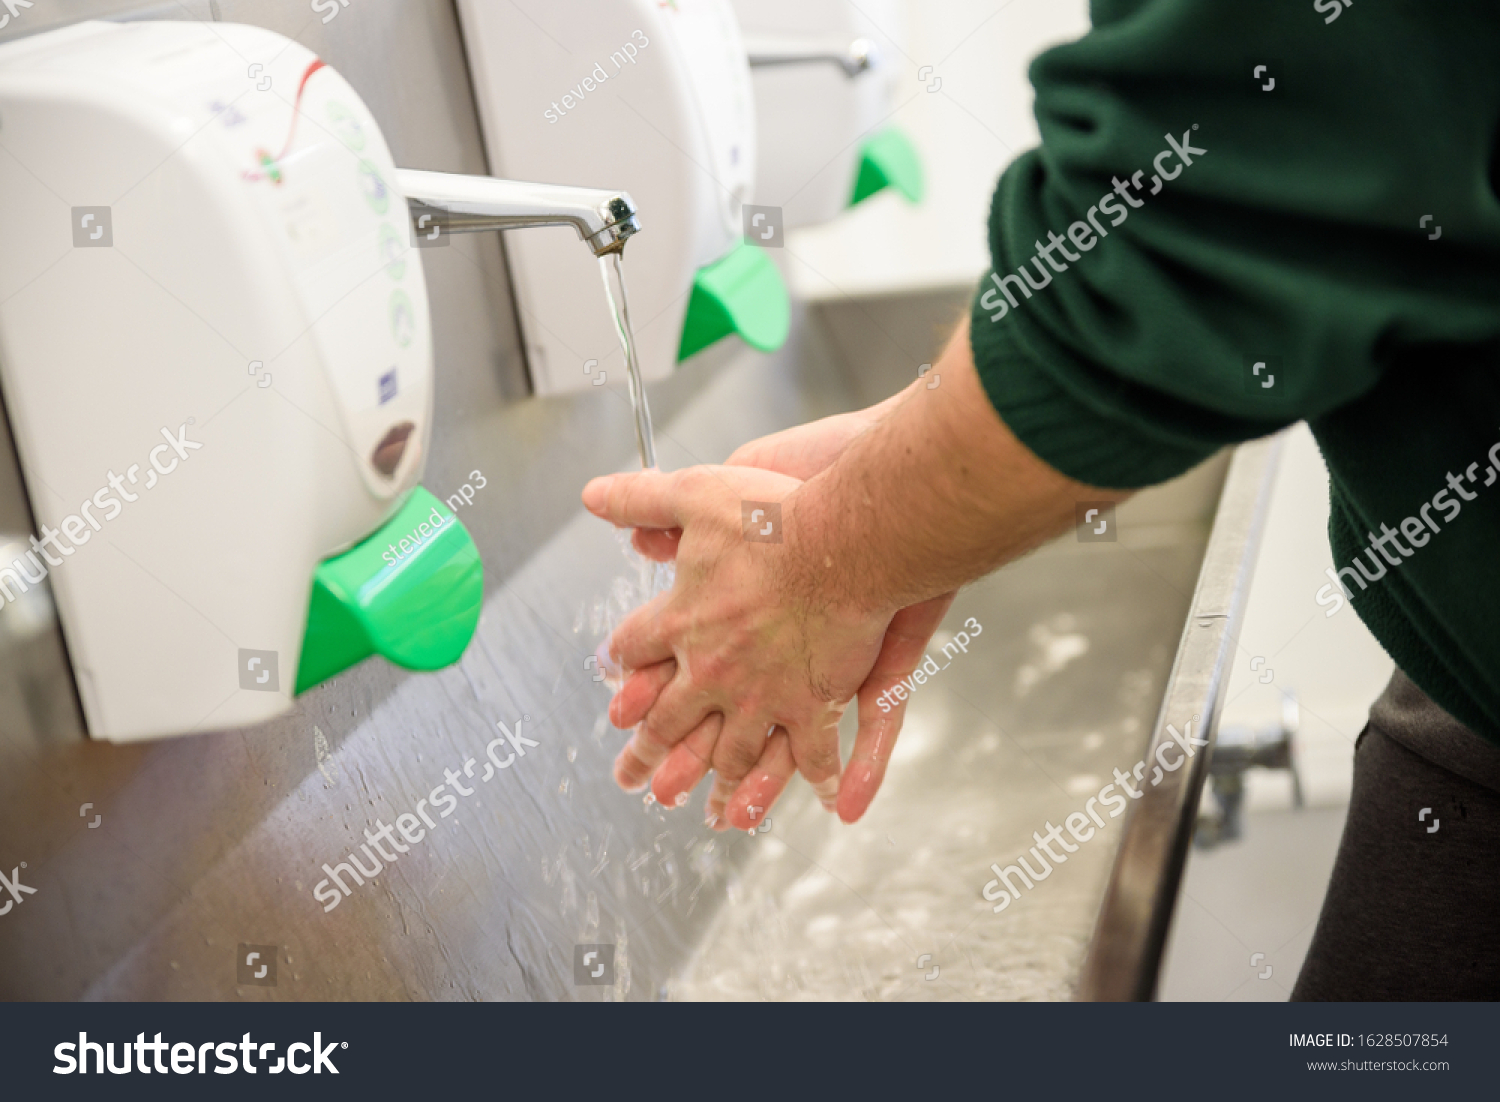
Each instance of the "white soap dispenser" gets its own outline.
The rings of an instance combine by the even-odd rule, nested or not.
[[[872,0],[855,6],[844,0],[734,0],[752,69],[757,119],[757,202],[779,207],[785,230],[828,222],[849,207],[888,187],[917,203],[925,192],[915,147],[893,120],[901,105],[897,92],[904,10],[900,0]]]
[[[769,351],[785,339],[788,321],[787,299],[779,274],[763,250],[745,245],[743,208],[752,198],[756,159],[754,107],[746,57],[729,0],[614,0],[459,0],[459,11],[492,172],[514,178],[626,188],[641,206],[649,228],[624,265],[643,376],[649,380],[669,375],[677,362],[722,337],[737,334],[754,347]],[[602,376],[612,385],[626,381],[623,357],[603,295],[579,292],[601,278],[594,262],[574,248],[561,248],[544,233],[509,237],[507,249],[533,385],[543,395],[590,388]]]
[[[429,241],[438,234],[555,225],[576,236],[562,248],[586,258],[617,256],[641,227],[628,192],[397,169],[373,117],[348,83],[303,46],[267,30],[231,24],[85,23],[0,46],[0,392],[19,456],[37,533],[0,556],[0,617],[33,616],[43,579],[49,580],[90,735],[123,741],[246,725],[285,712],[296,695],[375,654],[412,671],[434,671],[459,660],[479,623],[484,573],[472,539],[449,509],[419,485],[431,429],[433,362],[427,296],[413,219]]]
[[[461,651],[477,617],[478,561],[467,535],[418,489],[431,423],[433,361],[426,288],[390,153],[369,111],[348,83],[305,48],[269,31],[226,23],[86,23],[0,45],[0,381],[37,529],[30,551],[0,563],[0,616],[12,614],[9,597],[49,577],[90,734],[118,741],[250,724],[286,711],[312,664],[326,673],[338,658],[362,657],[359,609],[337,624],[324,615],[318,655],[304,645],[316,574],[341,562],[342,582],[352,582],[348,558],[389,521],[411,524],[449,565],[436,584],[456,601],[427,656]],[[420,581],[410,567],[382,583],[394,593]],[[369,593],[341,593],[328,599],[362,601]]]

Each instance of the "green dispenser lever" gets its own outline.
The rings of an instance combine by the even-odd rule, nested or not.
[[[728,255],[696,272],[678,353],[679,362],[726,336],[738,333],[749,346],[767,353],[780,347],[788,335],[790,312],[788,295],[780,274],[763,249],[741,241]]]
[[[483,567],[472,539],[452,511],[425,489],[418,486],[400,510],[380,529],[349,550],[323,561],[316,570],[295,689],[299,694],[376,653],[410,670],[429,671],[449,666],[460,658],[477,627],[483,596]]]
[[[920,202],[926,188],[919,156],[912,142],[896,127],[888,127],[870,137],[862,148],[858,172],[849,205],[853,206],[886,187],[893,187],[911,203]]]

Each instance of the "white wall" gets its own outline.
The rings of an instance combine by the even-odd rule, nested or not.
[[[1277,480],[1221,723],[1258,726],[1278,719],[1282,690],[1294,690],[1301,704],[1301,728],[1297,742],[1297,759],[1308,804],[1328,806],[1347,802],[1351,782],[1353,744],[1364,725],[1369,707],[1390,677],[1394,664],[1347,604],[1330,618],[1314,596],[1328,580],[1323,571],[1333,565],[1327,539],[1327,471],[1307,426],[1298,425],[1290,434]],[[1249,773],[1247,803],[1251,809],[1291,806],[1289,776],[1257,770]],[[1265,659],[1257,671],[1250,670],[1256,655]],[[1269,668],[1272,680],[1261,683]]]
[[[786,255],[794,291],[807,298],[833,298],[975,283],[988,266],[986,223],[990,198],[1000,173],[1014,157],[1039,143],[1026,67],[1044,48],[1082,36],[1089,28],[1086,0],[1015,0],[997,5],[993,0],[945,0],[941,3],[908,0],[904,27],[887,27],[876,43],[901,70],[895,111],[890,120],[912,138],[921,153],[927,186],[926,198],[915,208],[888,191],[871,198],[830,224],[790,233]]]

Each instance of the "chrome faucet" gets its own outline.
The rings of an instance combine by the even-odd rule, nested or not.
[[[466,232],[553,225],[572,225],[596,257],[622,252],[626,241],[641,229],[634,204],[628,193],[419,170],[397,169],[396,186],[407,198],[414,228],[419,233]]]
[[[836,64],[850,79],[879,64],[879,54],[874,44],[865,38],[856,38],[845,47],[832,47],[825,43],[792,39],[770,38],[762,40],[751,38],[745,42],[749,63],[752,68],[824,62]]]

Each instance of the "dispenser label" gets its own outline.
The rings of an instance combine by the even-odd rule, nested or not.
[[[376,215],[384,215],[389,204],[390,190],[378,165],[367,159],[362,159],[357,165],[359,189],[370,208]]]
[[[403,291],[398,288],[391,292],[389,310],[389,318],[392,338],[400,349],[410,346],[417,329],[418,320],[411,301]]]

